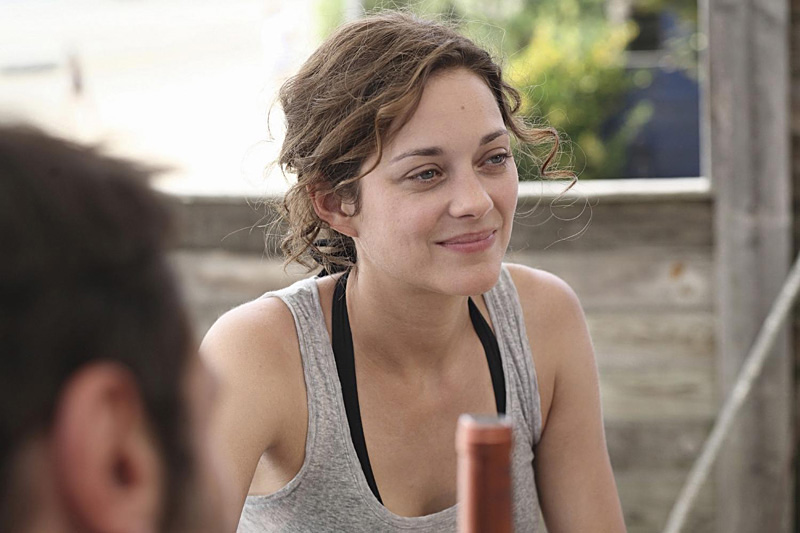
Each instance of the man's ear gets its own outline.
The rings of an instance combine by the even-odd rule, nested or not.
[[[323,191],[309,187],[307,190],[312,200],[315,212],[319,218],[327,223],[331,228],[344,235],[351,237],[357,237],[358,233],[355,226],[353,216],[355,212],[355,206],[351,203],[344,202],[339,196],[332,191]]]
[[[157,531],[163,509],[163,467],[152,437],[138,385],[132,373],[121,365],[109,362],[88,364],[70,378],[63,388],[56,404],[52,440],[57,490],[65,509],[82,530],[105,532],[144,532]]]

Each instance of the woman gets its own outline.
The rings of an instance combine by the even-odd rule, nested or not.
[[[209,332],[201,349],[223,380],[218,432],[235,466],[243,506],[239,531],[454,531],[456,462],[454,436],[459,413],[507,413],[514,426],[513,472],[515,530],[538,531],[539,504],[550,533],[625,530],[604,440],[595,361],[581,308],[569,286],[550,274],[502,261],[510,238],[519,180],[511,151],[512,137],[530,145],[555,134],[526,127],[516,115],[519,95],[502,81],[501,71],[486,52],[445,26],[397,13],[361,19],[339,29],[282,88],[280,98],[288,131],[279,159],[283,167],[299,176],[283,203],[289,231],[283,247],[289,258],[334,274],[304,280],[226,313]]]

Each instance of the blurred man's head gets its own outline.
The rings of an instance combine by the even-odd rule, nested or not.
[[[209,459],[204,433],[211,383],[195,353],[193,338],[164,250],[170,226],[166,209],[146,188],[149,170],[102,156],[91,150],[21,128],[0,128],[0,531],[213,531]]]

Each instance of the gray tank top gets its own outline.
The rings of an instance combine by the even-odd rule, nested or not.
[[[402,517],[391,512],[376,499],[368,486],[351,439],[332,349],[321,306],[317,284],[314,278],[308,278],[279,291],[268,293],[262,297],[276,296],[284,301],[293,314],[300,346],[308,401],[308,425],[304,462],[296,476],[285,486],[269,496],[247,496],[237,532],[244,533],[282,532],[295,533],[407,531],[439,533],[456,531],[456,506],[450,507],[434,514],[417,517]],[[506,382],[506,410],[514,429],[514,445],[512,453],[513,510],[516,533],[536,532],[538,528],[539,508],[533,469],[533,450],[540,437],[542,426],[538,385],[518,296],[509,273],[504,265],[497,285],[484,295],[500,350]]]

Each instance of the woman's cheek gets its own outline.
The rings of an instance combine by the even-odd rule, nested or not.
[[[495,197],[495,202],[496,206],[504,216],[513,213],[516,208],[519,184],[517,180],[506,179],[502,181],[500,189]]]

